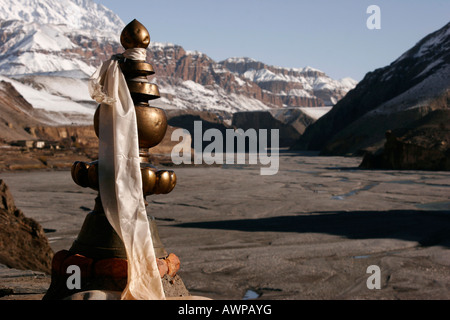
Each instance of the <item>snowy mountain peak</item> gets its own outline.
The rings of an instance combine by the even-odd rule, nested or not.
[[[258,61],[252,58],[246,57],[231,57],[221,62],[224,63],[235,63],[233,64],[243,63],[258,62]]]
[[[90,0],[0,0],[0,20],[18,20],[27,23],[50,24],[58,25],[62,24],[67,26],[72,29],[83,30],[90,30],[111,31],[119,34],[125,25],[123,21],[113,12],[102,5],[96,3]]]
[[[431,56],[448,52],[450,45],[450,21],[442,28],[430,34],[417,43],[414,47],[409,50],[399,58],[396,62],[408,57],[419,58],[425,55],[431,55]]]
[[[303,68],[288,68],[276,66],[271,66],[259,61],[245,57],[241,58],[233,57],[218,63],[235,74],[249,81],[257,84],[262,88],[276,94],[279,98],[283,100],[283,106],[294,106],[299,105],[314,106],[333,105],[349,91],[355,87],[357,82],[350,78],[346,78],[339,80],[332,79],[323,72],[319,70],[308,66]],[[321,99],[318,102],[317,98]]]
[[[99,64],[99,59],[104,60],[109,57],[102,56],[92,60],[93,56],[91,43],[96,40],[104,44],[108,38],[113,43],[118,43],[120,34],[126,24],[113,12],[102,5],[97,4],[91,0],[0,0],[0,31],[2,36],[0,40],[0,73],[6,75],[53,74],[68,74],[84,77],[91,75]],[[84,51],[85,55],[80,55],[80,51]],[[105,55],[106,50],[101,48]]]

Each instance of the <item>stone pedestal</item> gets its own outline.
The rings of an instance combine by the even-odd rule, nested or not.
[[[90,291],[115,292],[115,294],[109,297],[114,299],[125,289],[127,282],[127,260],[119,258],[94,259],[79,254],[75,254],[67,250],[63,250],[56,253],[52,262],[52,267],[51,284],[43,300],[57,300],[66,299],[75,294]],[[180,263],[178,259],[174,254],[170,254],[164,259],[158,259],[158,265],[163,286],[166,297],[189,297],[190,295],[182,280],[176,273],[179,268]],[[72,288],[75,282],[70,266],[78,266],[80,269],[80,288]],[[102,297],[108,300],[108,294]]]

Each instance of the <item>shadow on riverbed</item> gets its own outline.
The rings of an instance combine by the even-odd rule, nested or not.
[[[425,211],[403,210],[383,211],[319,212],[294,216],[284,216],[256,219],[248,219],[186,223],[174,225],[173,227],[208,229],[235,230],[249,232],[287,232],[310,233],[322,233],[345,236],[350,239],[391,238],[418,242],[421,246],[429,246],[440,245],[450,247],[450,211]]]

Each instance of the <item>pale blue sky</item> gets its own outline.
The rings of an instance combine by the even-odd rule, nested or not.
[[[126,23],[136,18],[145,25],[150,32],[152,41],[174,43],[182,46],[187,50],[199,50],[218,62],[229,57],[250,57],[270,65],[298,68],[308,66],[318,69],[337,79],[349,76],[360,82],[366,73],[380,67],[386,66],[428,34],[440,28],[450,21],[450,0],[312,0],[308,1],[298,0],[151,0],[93,0],[114,11]],[[381,30],[369,30],[366,26],[366,22],[370,15],[366,13],[368,6],[374,4],[381,8]]]

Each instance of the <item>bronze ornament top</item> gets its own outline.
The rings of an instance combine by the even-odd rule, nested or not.
[[[150,43],[150,35],[148,31],[145,26],[141,24],[138,20],[135,19],[127,25],[123,30],[120,37],[120,41],[122,45],[125,49],[138,48],[142,48],[146,49]]]
[[[146,164],[149,154],[148,149],[158,145],[163,139],[166,133],[168,125],[165,111],[160,108],[149,106],[149,100],[159,99],[160,95],[158,87],[156,84],[149,83],[147,77],[155,73],[152,65],[144,60],[120,59],[119,65],[125,77],[129,91],[134,103],[137,124],[139,145],[141,160],[141,169],[144,197],[153,194],[166,194],[171,192],[176,184],[176,174],[171,170],[158,170],[149,164]],[[88,162],[76,161],[72,167],[72,178],[76,184],[82,187],[88,187],[94,190],[99,190],[98,172],[98,161]],[[150,41],[150,37],[146,28],[138,21],[135,19],[123,29],[121,36],[121,42],[125,49],[143,48],[147,48]],[[99,138],[99,132],[100,110],[103,105],[99,105],[94,115],[94,131]]]

